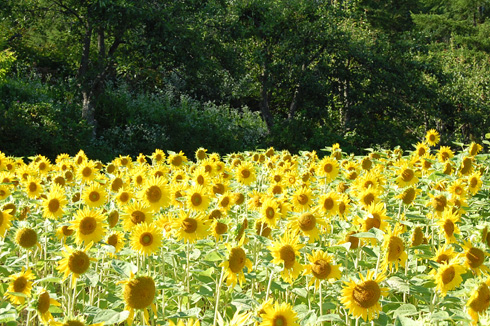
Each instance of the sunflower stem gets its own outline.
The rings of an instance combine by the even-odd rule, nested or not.
[[[186,287],[188,295],[190,294],[190,268],[189,270],[190,262],[190,252],[189,254],[190,248],[190,242],[187,242],[186,247]],[[190,302],[191,301],[187,300],[187,309],[190,309]]]
[[[215,311],[214,313],[213,326],[215,326],[217,322],[218,309],[219,305],[220,295],[221,292],[220,291],[222,284],[224,273],[224,268],[221,268],[221,272],[219,280],[219,282],[217,282],[216,295]]]
[[[320,279],[319,286],[319,304],[320,312],[320,316],[323,316],[323,303],[322,282]],[[324,324],[322,321],[322,325]]]
[[[267,287],[266,293],[265,302],[267,302],[269,296],[271,284],[274,272],[272,269],[271,271]]]

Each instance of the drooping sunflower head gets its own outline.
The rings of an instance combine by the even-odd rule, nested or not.
[[[481,145],[474,142],[472,142],[469,147],[468,150],[470,156],[474,156],[478,154],[483,148]]]
[[[468,308],[468,312],[471,317],[473,321],[473,325],[477,325],[479,320],[479,316],[486,313],[490,305],[490,291],[489,286],[490,282],[488,279],[486,282],[482,282],[479,284],[477,289],[473,292],[466,305]]]

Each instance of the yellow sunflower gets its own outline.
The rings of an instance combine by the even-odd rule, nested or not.
[[[62,216],[64,212],[63,209],[68,203],[66,198],[64,189],[57,185],[53,185],[51,189],[48,193],[42,204],[43,208],[43,217],[51,219],[56,219]]]
[[[147,308],[151,308],[155,315],[157,314],[157,310],[156,306],[153,302],[155,298],[156,288],[154,279],[149,276],[142,276],[135,278],[133,273],[131,272],[128,280],[118,282],[118,284],[123,284],[123,296],[125,303],[125,310],[129,311],[129,316],[127,320],[128,325],[131,326],[134,320],[135,310],[143,310],[143,313],[146,324],[149,325],[149,314]]]
[[[105,243],[106,241],[106,244],[111,246],[114,247],[114,253],[116,253],[120,252],[123,247],[124,249],[125,243],[124,235],[122,232],[118,231],[112,231],[107,237]]]
[[[474,156],[476,155],[483,150],[483,147],[481,145],[474,142],[473,142],[469,145],[468,150],[470,156]]]
[[[316,211],[308,211],[290,217],[290,221],[288,224],[287,228],[292,231],[296,234],[301,234],[304,236],[308,236],[309,240],[308,241],[309,243],[313,243],[320,238],[320,232],[319,227],[327,228],[327,224],[323,218],[318,215]]]
[[[320,177],[322,181],[326,182],[330,182],[334,180],[335,180],[338,175],[340,169],[338,161],[334,158],[326,156],[321,160],[317,163],[316,174]]]
[[[28,177],[24,184],[25,186],[25,192],[29,198],[33,198],[31,199],[38,198],[43,192],[43,187],[41,184],[41,180],[38,178],[30,176],[28,176]]]
[[[76,243],[79,245],[85,244],[86,245],[92,242],[96,243],[100,241],[104,236],[106,231],[107,226],[105,222],[105,218],[101,211],[97,209],[92,209],[88,207],[84,207],[83,209],[79,210],[75,213],[74,219],[71,223],[71,229],[75,231]]]
[[[388,269],[388,273],[394,265],[397,272],[398,270],[398,264],[405,268],[405,266],[408,256],[405,250],[405,246],[404,242],[400,237],[402,230],[401,225],[396,225],[393,232],[392,232],[390,227],[388,227],[388,232],[384,236],[384,240],[382,248],[386,252],[381,267],[384,271]]]
[[[42,288],[38,292],[37,299],[35,303],[37,315],[41,323],[45,325],[49,325],[51,321],[55,321],[53,317],[49,310],[51,305],[56,306],[61,306],[61,304],[56,300],[50,297],[49,293],[46,289]]]
[[[455,234],[460,234],[460,230],[456,223],[459,222],[460,216],[458,212],[454,212],[451,208],[446,208],[442,214],[442,216],[438,219],[437,223],[440,227],[439,233],[444,234],[447,243],[455,243],[456,241]]]
[[[432,147],[436,146],[439,142],[440,140],[440,136],[438,132],[434,129],[428,130],[425,136],[425,140],[428,145]]]
[[[278,241],[274,241],[273,246],[266,247],[270,250],[273,257],[272,263],[277,264],[283,264],[284,268],[281,274],[282,278],[287,282],[292,283],[299,275],[303,271],[303,266],[299,262],[300,254],[299,250],[305,245],[299,243],[298,236],[294,236],[287,232],[286,232],[282,238]]]
[[[478,323],[480,315],[486,314],[488,309],[490,305],[490,279],[486,279],[488,280],[479,284],[477,289],[473,292],[466,305],[468,308],[468,313],[472,319],[472,325],[476,326]]]
[[[256,174],[254,166],[249,162],[242,162],[236,169],[236,180],[240,183],[248,186],[252,184],[256,179]]]
[[[461,175],[468,175],[472,173],[474,169],[473,163],[475,158],[466,156],[462,159],[461,164],[459,171]]]
[[[287,326],[299,326],[297,314],[288,303],[283,303],[275,302],[274,305],[270,304],[264,305],[263,311],[260,315],[262,321],[258,326],[280,326],[278,325]]]
[[[306,265],[305,274],[311,274],[312,278],[310,279],[309,286],[314,285],[317,290],[320,285],[321,281],[326,280],[336,280],[340,279],[341,275],[340,268],[342,266],[341,264],[337,265],[332,264],[332,256],[320,250],[312,251],[312,255],[308,254],[308,259],[310,264]]]
[[[216,241],[221,241],[223,237],[223,236],[228,230],[228,225],[219,221],[218,219],[214,219],[211,224],[210,227],[211,232]]]
[[[429,146],[425,143],[420,143],[420,142],[414,147],[416,147],[415,151],[415,155],[419,157],[423,157],[426,153],[430,153],[430,151]]]
[[[443,163],[450,159],[454,157],[454,153],[451,149],[450,147],[445,146],[441,146],[438,151],[437,155],[440,162]]]
[[[433,277],[434,277],[436,285],[436,291],[440,291],[442,296],[446,296],[447,292],[453,290],[458,287],[462,283],[462,279],[461,275],[465,273],[466,269],[462,266],[456,263],[449,263],[444,262],[437,270]]]
[[[21,247],[25,249],[30,249],[36,246],[41,249],[41,247],[39,243],[38,242],[38,236],[37,231],[29,227],[23,227],[18,229],[16,233],[15,242]]]
[[[471,241],[464,241],[463,248],[465,250],[463,254],[464,258],[464,265],[467,269],[471,269],[473,273],[479,276],[483,273],[483,274],[487,275],[490,270],[485,264],[485,257],[489,255],[488,253],[479,248],[473,246]]]
[[[220,264],[219,267],[221,267],[225,270],[225,274],[227,286],[235,287],[238,282],[242,288],[245,279],[243,270],[246,266],[249,273],[252,271],[252,262],[248,259],[244,250],[242,247],[244,237],[237,246],[232,248],[228,243],[226,244],[229,254],[228,259]]]
[[[140,254],[144,256],[148,256],[152,254],[157,252],[162,244],[163,232],[161,228],[157,227],[154,223],[150,224],[146,223],[141,223],[133,227],[130,237],[131,248],[136,251]]]
[[[190,210],[202,212],[206,211],[209,206],[210,202],[210,198],[207,194],[206,189],[201,186],[194,186],[187,190],[186,198],[187,206]]]
[[[396,176],[396,182],[400,188],[405,188],[403,187],[411,186],[415,184],[419,181],[420,173],[416,168],[412,166],[407,162],[400,166],[400,167]]]
[[[1,185],[0,183],[0,200],[4,200],[8,197],[10,196],[11,192],[10,186],[8,185]]]
[[[152,162],[153,165],[157,165],[165,163],[165,158],[166,156],[164,152],[160,149],[155,149],[151,156]]]
[[[338,204],[338,216],[342,218],[346,219],[350,212],[350,199],[348,195],[346,194],[342,194],[339,199]]]
[[[179,218],[174,220],[172,223],[172,228],[174,231],[174,233],[178,240],[183,240],[184,242],[193,243],[208,236],[209,232],[209,226],[206,222],[205,216],[201,213],[197,213],[196,216],[182,210],[179,213]]]
[[[234,201],[233,194],[227,191],[222,194],[222,195],[218,197],[218,207],[224,211],[226,212],[230,210],[234,204]]]
[[[82,250],[75,250],[69,247],[65,247],[65,251],[62,252],[63,258],[59,261],[57,269],[60,273],[64,273],[63,282],[69,277],[71,272],[72,278],[72,287],[75,287],[76,283],[78,277],[86,272],[90,266],[90,261],[96,261],[96,259],[92,258],[87,255],[87,251],[91,248],[93,243],[91,243]]]
[[[97,176],[99,170],[96,167],[96,166],[95,162],[91,160],[87,160],[78,166],[76,172],[77,175],[79,180],[81,180],[85,183],[91,183]]]
[[[11,226],[11,221],[13,216],[11,215],[12,209],[10,209],[2,210],[4,209],[0,210],[0,238],[2,238],[4,237],[6,232]]]
[[[157,211],[168,206],[170,203],[170,193],[168,187],[164,178],[152,176],[147,180],[140,193],[139,192],[139,197],[141,201],[149,206],[153,211]]]
[[[440,217],[447,208],[448,204],[448,200],[446,196],[444,194],[440,194],[436,196],[428,192],[429,198],[430,196],[432,200],[426,205],[431,205],[433,208],[436,215]]]
[[[148,223],[152,223],[153,219],[153,214],[151,211],[150,207],[140,202],[135,202],[127,205],[123,208],[123,212],[122,216],[123,222],[123,227],[125,231],[131,231],[133,227],[139,224],[144,222]]]
[[[399,195],[395,196],[395,198],[400,199],[403,203],[404,204],[408,206],[413,205],[416,198],[418,194],[419,194],[423,191],[422,190],[412,186],[412,187],[405,188]]]
[[[85,188],[82,194],[82,198],[87,206],[95,208],[104,205],[107,199],[107,192],[105,188],[101,185],[95,182],[93,182],[89,187]]]
[[[478,172],[470,175],[467,180],[468,184],[468,191],[472,194],[470,195],[474,195],[481,189],[482,185],[481,174]]]
[[[18,305],[24,303],[26,299],[24,296],[19,296],[14,293],[21,293],[30,299],[31,296],[32,284],[35,277],[30,268],[26,272],[24,267],[20,273],[13,274],[8,277],[10,280],[9,286],[5,295],[9,299],[11,303]]]
[[[323,213],[325,217],[335,216],[338,212],[339,208],[339,205],[340,195],[333,191],[331,191],[326,194],[321,195],[319,199],[318,200],[318,204],[317,208]]]
[[[172,153],[168,156],[167,161],[170,166],[174,168],[183,168],[188,160],[187,158],[181,150],[179,153]]]
[[[374,320],[382,309],[379,299],[389,294],[388,288],[380,287],[379,283],[383,281],[386,277],[385,275],[381,274],[375,275],[373,271],[368,271],[366,277],[365,277],[359,272],[360,282],[350,279],[349,282],[344,282],[346,286],[342,290],[342,295],[340,302],[348,309],[350,314],[357,318],[361,316],[364,321]]]
[[[310,209],[310,208],[314,203],[315,198],[311,189],[307,187],[300,187],[292,194],[291,199],[294,211],[299,212],[305,211]]]
[[[389,218],[386,214],[386,208],[383,202],[374,202],[368,205],[366,209],[367,213],[364,219],[359,219],[358,222],[362,227],[362,232],[367,232],[374,227],[382,231],[385,231],[388,225],[386,221]]]
[[[260,219],[258,219],[264,223],[266,223],[270,226],[275,227],[277,223],[281,216],[281,214],[279,211],[279,204],[275,198],[273,197],[267,197],[263,202],[260,208]]]

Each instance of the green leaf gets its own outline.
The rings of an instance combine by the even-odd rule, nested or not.
[[[304,288],[295,288],[290,292],[294,292],[293,293],[298,295],[304,298],[306,298],[308,294],[308,291]]]
[[[401,316],[400,316],[396,318],[394,325],[397,326],[415,326],[419,325],[419,323],[409,318]]]
[[[400,317],[410,316],[418,314],[417,310],[415,306],[411,304],[404,304],[394,311],[394,316],[395,318]]]
[[[118,273],[125,276],[129,277],[132,271],[134,275],[137,271],[137,267],[135,265],[131,263],[118,260],[112,260],[111,264],[114,270]]]
[[[204,258],[205,261],[215,262],[216,261],[223,261],[224,259],[224,258],[219,252],[215,251],[212,251],[208,253]]]
[[[35,284],[43,282],[52,283],[60,283],[62,279],[61,278],[52,276],[48,276],[34,281],[33,283]]]
[[[488,139],[490,139],[490,133],[486,133],[488,134],[485,134],[485,138]]]
[[[395,289],[400,292],[404,293],[408,293],[410,289],[409,284],[404,281],[399,277],[391,277],[391,278],[387,280],[387,282],[390,286],[391,288]],[[397,316],[395,315],[394,315],[395,317]]]
[[[439,311],[431,315],[431,320],[434,321],[440,321],[444,320],[449,319],[449,315],[447,311]]]
[[[94,318],[93,323],[99,323],[103,322],[106,325],[114,324],[123,322],[127,319],[129,315],[129,311],[126,310],[119,312],[112,310],[108,309],[106,310],[102,310],[96,314]]]
[[[320,316],[317,320],[318,324],[320,322],[326,321],[337,322],[344,322],[344,320],[337,314],[328,314]]]

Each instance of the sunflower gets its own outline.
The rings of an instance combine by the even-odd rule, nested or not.
[[[239,183],[249,186],[250,185],[256,180],[256,175],[254,166],[249,162],[244,162],[239,165],[236,169],[236,178]]]
[[[282,270],[281,275],[284,281],[291,283],[297,278],[303,269],[303,266],[299,262],[299,258],[300,254],[299,250],[305,245],[299,243],[298,236],[294,236],[287,231],[279,241],[274,241],[273,246],[266,247],[270,250],[273,257],[272,263],[277,264],[283,263],[284,267],[283,272]]]
[[[245,278],[243,270],[245,266],[250,273],[252,270],[252,262],[248,259],[244,250],[242,247],[244,237],[237,246],[232,248],[228,243],[226,244],[229,254],[228,259],[220,264],[219,267],[221,267],[225,270],[225,274],[227,286],[235,287],[238,282],[242,288]]]
[[[297,234],[299,233],[305,236],[309,237],[308,243],[313,243],[320,238],[320,232],[319,227],[322,226],[326,229],[327,225],[323,218],[319,217],[316,211],[307,211],[291,217],[287,227],[289,230],[293,231]]]
[[[368,189],[365,189],[361,191],[361,192],[357,194],[357,197],[362,207],[366,208],[373,204],[376,204],[380,202],[379,193],[379,191],[373,188],[369,187]]]
[[[61,225],[57,228],[56,233],[56,237],[62,241],[62,243],[64,243],[65,239],[72,235],[74,232],[71,228],[71,226],[69,225]]]
[[[30,268],[26,271],[24,267],[20,273],[13,274],[8,277],[11,281],[5,295],[10,301],[11,303],[19,305],[20,304],[24,304],[26,297],[30,298],[31,296],[32,285],[32,281],[35,277]],[[16,295],[15,293],[22,293],[25,297]]]
[[[394,265],[397,272],[398,270],[398,264],[405,268],[405,266],[408,256],[405,250],[405,246],[404,242],[400,237],[402,229],[398,223],[394,228],[394,231],[392,232],[390,227],[388,227],[388,232],[384,235],[383,250],[386,251],[381,268],[384,270],[388,269],[389,272]]]
[[[80,179],[81,180],[85,183],[90,183],[95,179],[97,175],[99,170],[96,167],[96,166],[95,162],[91,160],[87,160],[78,166],[76,172],[79,180]]]
[[[428,193],[432,200],[426,205],[432,205],[433,208],[437,216],[441,216],[442,215],[444,211],[448,209],[447,204],[448,206],[448,201],[446,196],[444,194],[440,194],[436,196],[435,196],[430,193]]]
[[[52,325],[55,326],[103,326],[104,324],[104,322],[92,324],[88,325],[83,319],[79,319],[78,315],[76,319],[65,319],[65,321],[63,322],[58,322],[54,321],[54,320],[49,323],[50,326]]]
[[[249,209],[259,211],[263,204],[263,202],[267,197],[263,193],[256,191],[258,190],[252,190],[254,191],[248,193],[248,195],[250,198],[247,203],[248,203],[248,207]]]
[[[57,269],[60,273],[64,273],[63,281],[65,281],[71,273],[72,275],[72,287],[75,287],[76,283],[78,277],[86,272],[90,266],[90,261],[96,261],[96,258],[91,258],[87,255],[87,251],[92,247],[93,243],[87,245],[84,250],[75,250],[69,247],[65,247],[65,251],[61,252],[64,258],[59,261]]]
[[[360,282],[356,282],[355,280],[349,279],[349,282],[344,282],[346,286],[342,290],[342,296],[340,300],[353,316],[357,318],[362,317],[364,321],[369,321],[374,319],[382,309],[379,300],[382,297],[387,296],[389,292],[388,288],[380,287],[379,283],[383,281],[386,277],[385,275],[381,274],[375,275],[374,271],[368,271],[366,277],[365,277],[359,272]]]
[[[11,214],[12,210],[11,209],[7,209],[3,210],[4,209],[0,210],[0,238],[2,238],[4,237],[6,232],[11,226],[11,221],[13,216]]]
[[[234,205],[233,194],[227,191],[222,194],[222,195],[218,197],[218,207],[224,211],[225,212],[229,211],[232,207]]]
[[[467,269],[471,269],[473,273],[479,276],[483,273],[483,274],[487,275],[490,270],[485,264],[485,258],[489,254],[479,248],[473,246],[471,241],[464,241],[464,243],[462,246],[465,251],[464,251],[463,255],[465,259],[464,261],[464,265]]]
[[[11,192],[10,186],[8,185],[4,185],[0,184],[0,200],[4,200],[8,197],[10,196]]]
[[[39,174],[42,175],[46,175],[51,171],[52,167],[51,163],[49,159],[41,155],[38,155],[36,158],[31,164],[36,167]]]
[[[340,195],[333,191],[331,191],[326,194],[321,195],[319,199],[318,200],[318,204],[317,208],[323,213],[325,217],[335,216],[337,213],[338,215]]]
[[[224,233],[225,235],[228,230],[228,225],[225,223],[220,222],[218,219],[214,219],[211,224],[210,227],[211,232],[216,241],[221,241]]]
[[[461,164],[459,171],[461,175],[468,175],[472,173],[474,169],[473,164],[474,159],[475,158],[466,156],[462,159]]]
[[[311,252],[313,253],[308,255],[309,265],[306,265],[305,274],[310,274],[313,276],[310,280],[309,285],[310,286],[314,284],[317,290],[320,285],[322,280],[329,280],[333,279],[336,280],[340,279],[341,275],[340,268],[342,264],[336,265],[332,264],[332,257],[323,251],[319,250]]]
[[[442,264],[444,263],[449,264],[453,259],[457,258],[457,255],[453,247],[448,245],[449,244],[444,244],[442,247],[438,248],[435,254],[434,258],[431,259],[437,262],[437,263]]]
[[[404,204],[408,206],[413,205],[416,198],[418,194],[422,193],[421,189],[412,186],[412,187],[405,188],[399,195],[395,196],[395,198],[400,199],[403,203]]]
[[[79,150],[79,151],[75,156],[73,159],[73,162],[77,165],[81,165],[84,161],[88,160],[88,159],[84,151],[83,150]]]
[[[132,159],[130,156],[126,155],[127,156],[120,155],[119,157],[115,159],[114,164],[115,162],[116,166],[123,167],[130,169],[132,168]]]
[[[165,158],[166,156],[164,152],[160,149],[155,149],[151,156],[153,166],[154,165],[159,165],[165,163]]]
[[[437,154],[439,161],[443,163],[452,158],[453,156],[454,158],[454,153],[450,148],[450,147],[445,146],[441,146],[438,151],[438,154]]]
[[[124,208],[131,200],[134,196],[132,191],[131,191],[129,187],[123,186],[123,187],[119,189],[117,193],[114,197],[117,205],[120,208]]]
[[[436,146],[439,142],[440,140],[440,136],[438,132],[434,129],[428,130],[425,136],[425,140],[428,145],[432,147]]]
[[[104,205],[107,199],[107,192],[103,186],[98,184],[98,183],[93,182],[89,187],[85,188],[82,194],[82,198],[87,206],[95,208]]]
[[[317,167],[316,170],[317,176],[321,177],[322,178],[324,182],[330,182],[334,180],[337,176],[339,172],[339,165],[338,161],[334,158],[325,156],[322,160],[321,160],[317,163]]]
[[[307,187],[300,187],[292,194],[291,199],[293,206],[293,207],[296,212],[300,212],[305,211],[310,209],[310,208],[314,203],[315,197],[314,199],[313,193],[311,189]]]
[[[131,231],[134,226],[141,223],[145,222],[150,224],[153,220],[153,214],[151,211],[150,207],[140,202],[135,202],[127,205],[123,208],[123,212],[122,216],[123,220],[123,227],[125,231]]]
[[[29,176],[25,182],[25,192],[29,198],[34,199],[34,198],[38,198],[43,192],[43,188],[41,184],[41,180],[35,177]]]
[[[153,302],[155,298],[156,288],[154,279],[150,276],[142,276],[135,278],[133,273],[131,271],[129,280],[117,282],[117,284],[123,284],[123,297],[125,304],[125,310],[129,311],[129,316],[127,320],[128,325],[131,326],[134,320],[135,310],[143,310],[145,322],[149,325],[149,314],[147,308],[151,307],[151,308],[155,315],[157,314],[157,310],[156,306]]]
[[[440,291],[442,296],[446,296],[447,292],[452,290],[458,287],[461,283],[463,279],[462,279],[461,275],[465,273],[466,269],[462,266],[456,263],[449,263],[443,262],[436,271],[433,275],[436,285],[436,290]]]
[[[470,175],[467,180],[468,184],[468,191],[472,194],[470,195],[474,195],[481,189],[482,185],[481,174],[478,172]]]
[[[49,325],[51,321],[55,321],[52,315],[49,311],[50,305],[57,306],[61,306],[61,304],[56,300],[50,297],[49,293],[45,288],[39,289],[37,299],[35,303],[36,311],[38,317],[41,323],[45,325]]]
[[[420,171],[419,171],[408,163],[408,161],[400,166],[400,168],[397,174],[396,181],[396,182],[400,188],[402,188],[416,184],[419,180],[420,175]]]
[[[162,177],[158,177],[152,176],[147,180],[140,193],[139,192],[139,197],[142,202],[146,204],[154,211],[158,211],[162,208],[167,207],[170,203],[170,194],[168,186],[166,185],[166,181]]]
[[[411,247],[415,247],[420,245],[422,244],[426,244],[427,242],[427,240],[424,234],[424,232],[421,226],[416,226],[413,231],[411,238]]]
[[[429,146],[425,143],[420,143],[420,142],[414,147],[416,147],[415,151],[415,155],[419,157],[423,157],[425,154],[430,152]]]
[[[197,211],[203,212],[206,211],[209,206],[210,200],[209,196],[207,194],[206,189],[201,186],[192,186],[187,192],[186,197],[187,207],[192,210]]]
[[[174,168],[183,168],[185,163],[188,161],[187,158],[181,150],[178,154],[176,153],[172,153],[168,156],[167,161],[170,166]]]
[[[112,192],[116,193],[122,188],[125,186],[125,183],[122,177],[120,176],[115,176],[110,182],[110,187],[109,187]]]
[[[37,232],[33,229],[29,227],[24,227],[19,229],[16,233],[15,242],[21,247],[25,249],[29,249],[37,245],[37,247],[41,249],[41,247],[38,242],[38,236]]]
[[[42,204],[43,208],[43,217],[51,219],[56,219],[62,216],[64,212],[63,209],[68,203],[66,198],[64,189],[57,185],[53,185],[51,189],[44,200]]]
[[[107,237],[105,241],[106,244],[110,246],[114,247],[114,254],[110,254],[112,256],[116,253],[120,252],[125,245],[125,241],[123,232],[117,231],[112,231]]]
[[[284,173],[284,182],[282,183],[287,189],[292,188],[294,189],[300,186],[302,181],[301,177],[300,177],[296,171],[289,171]]]
[[[268,304],[264,306],[263,311],[260,315],[262,322],[258,325],[261,326],[299,326],[297,314],[288,303],[283,303],[275,302],[274,306],[273,304]]]
[[[476,326],[479,320],[479,315],[486,314],[487,311],[490,305],[490,289],[489,287],[490,283],[490,279],[487,279],[487,281],[480,283],[469,299],[466,305],[468,308],[468,313],[471,317],[473,322],[472,324]]]
[[[450,208],[446,208],[437,223],[440,227],[440,232],[438,233],[444,234],[447,243],[455,243],[456,241],[455,234],[459,234],[460,232],[459,228],[456,223],[459,221],[460,217],[459,213],[454,211]]]
[[[338,216],[345,219],[349,215],[350,211],[350,199],[348,195],[346,194],[341,194],[339,198],[338,205]]]
[[[470,156],[474,156],[478,154],[484,148],[481,145],[474,142],[473,142],[469,145],[468,150]]]
[[[363,232],[367,232],[374,227],[384,232],[388,225],[386,221],[389,218],[386,214],[386,208],[384,202],[372,202],[366,209],[367,213],[365,219],[359,219],[358,221],[362,226]]]
[[[162,244],[163,232],[161,228],[157,227],[154,223],[150,224],[146,223],[141,223],[133,227],[130,237],[131,248],[135,251],[144,256],[148,256],[158,251]]]
[[[450,193],[458,198],[465,198],[467,194],[467,190],[465,185],[463,179],[457,179],[449,186],[448,191]]]
[[[272,231],[271,227],[269,226],[267,222],[263,222],[259,220],[256,220],[255,223],[255,228],[256,234],[257,234],[264,237],[269,237]]]
[[[270,226],[275,227],[277,223],[281,216],[281,215],[279,211],[279,204],[277,200],[273,197],[269,197],[265,199],[260,207],[260,219],[258,219],[264,223],[266,223]]]
[[[84,207],[83,209],[77,211],[74,216],[75,219],[71,222],[71,229],[75,231],[76,242],[78,245],[87,244],[91,242],[97,243],[104,237],[106,230],[107,226],[105,222],[105,218],[103,214],[100,210],[96,209],[92,209],[88,207]]]
[[[130,178],[132,185],[136,188],[140,188],[146,181],[148,176],[148,172],[146,166],[141,166],[133,170],[131,170],[130,174]]]
[[[205,216],[201,213],[197,213],[196,215],[190,215],[193,214],[181,210],[179,213],[179,218],[174,220],[172,223],[172,228],[174,231],[174,233],[178,240],[183,240],[184,242],[193,243],[197,241],[206,237],[209,233],[209,226],[206,222]]]

